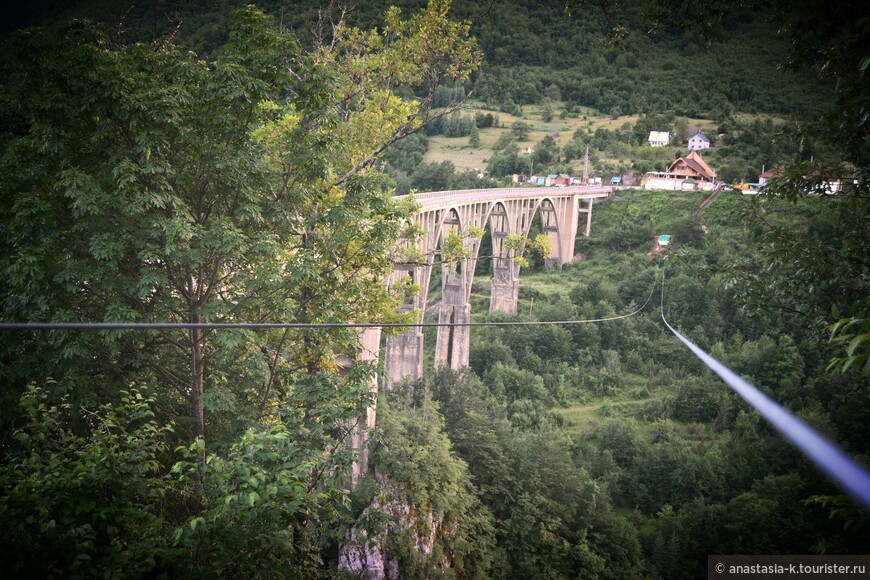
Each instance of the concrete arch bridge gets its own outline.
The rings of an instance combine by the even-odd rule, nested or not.
[[[520,266],[514,257],[523,253],[523,236],[528,236],[534,219],[539,215],[542,230],[549,240],[550,256],[547,260],[548,267],[559,268],[573,260],[574,241],[582,224],[585,236],[590,235],[593,201],[611,196],[612,187],[575,186],[571,187],[486,189],[420,193],[414,196],[420,207],[412,219],[420,235],[403,241],[407,253],[418,256],[415,260],[397,264],[387,282],[390,287],[397,290],[409,282],[419,287],[419,292],[408,298],[401,310],[416,310],[421,323],[428,304],[430,282],[436,262],[441,266],[442,299],[439,312],[439,323],[470,323],[470,294],[483,233],[489,230],[492,242],[492,272],[490,311],[517,312]],[[406,378],[421,379],[423,370],[423,331],[417,328],[387,338],[385,360],[387,382],[395,382]],[[467,366],[469,361],[470,327],[438,327],[434,366],[447,366],[455,369]],[[364,342],[369,355],[376,358],[380,332],[367,331]],[[462,250],[457,254],[456,240],[461,240]],[[585,219],[581,225],[581,212]]]
[[[512,248],[508,241],[510,235],[528,236],[534,219],[539,214],[543,233],[548,237],[550,249],[549,267],[559,267],[573,260],[574,241],[581,225],[580,214],[584,214],[584,235],[590,235],[593,201],[611,196],[612,187],[578,187],[557,188],[505,188],[421,193],[414,196],[420,207],[412,219],[420,235],[403,241],[405,253],[416,255],[417,259],[397,262],[387,281],[388,287],[400,293],[408,281],[420,288],[400,309],[417,311],[417,321],[422,323],[428,302],[430,282],[436,263],[440,264],[442,288],[439,322],[470,323],[470,293],[483,233],[489,229],[492,241],[493,272],[490,311],[500,310],[515,314],[517,307],[520,268],[512,254],[522,254],[523,246]],[[424,334],[420,328],[415,328],[386,339],[385,373],[388,384],[405,378],[422,379]],[[448,366],[455,369],[467,366],[469,361],[470,327],[440,325],[437,332],[435,367]],[[371,406],[348,437],[349,445],[360,452],[351,472],[351,483],[368,470],[368,455],[364,444],[376,421],[376,407]],[[376,327],[360,331],[363,359],[378,361],[382,330]],[[462,250],[457,258],[456,248],[444,248],[455,243],[457,237],[461,240]],[[376,380],[371,387],[377,391]]]

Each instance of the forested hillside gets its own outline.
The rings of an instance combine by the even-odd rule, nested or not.
[[[777,34],[770,16],[745,8],[729,14],[709,43],[691,34],[647,34],[639,14],[643,2],[620,2],[617,15],[608,15],[593,4],[568,12],[564,1],[501,0],[485,3],[454,1],[451,12],[455,19],[467,20],[485,55],[485,67],[464,85],[479,99],[497,108],[511,101],[518,105],[538,104],[548,97],[547,88],[554,84],[564,102],[618,115],[673,113],[679,116],[711,118],[724,109],[797,118],[816,116],[827,104],[825,85],[809,76],[777,70],[786,60],[788,41]],[[227,39],[232,13],[246,3],[241,0],[206,1],[169,0],[134,3],[77,0],[61,11],[50,1],[19,8],[19,20],[41,23],[79,16],[97,19],[114,28],[123,41],[151,40],[169,34],[205,57],[219,52]],[[291,29],[304,42],[310,42],[317,13],[326,10],[325,4],[311,0],[296,2],[264,0],[257,5]],[[345,6],[337,4],[332,10],[348,9],[348,22],[366,28],[379,26],[387,6],[381,2],[359,0]],[[629,31],[617,46],[609,45],[610,19],[616,17]],[[424,0],[405,0],[389,3],[409,12],[425,7]]]
[[[709,554],[861,554],[870,544],[870,516],[702,365],[664,326],[662,318],[866,465],[870,462],[870,254],[867,42],[863,8],[843,0],[835,11],[812,2],[688,3],[678,19],[672,2],[397,1],[400,11],[362,0],[348,12],[316,2],[169,0],[44,2],[18,6],[5,21],[0,126],[0,322],[177,323],[184,327],[0,330],[0,562],[7,577],[354,578],[704,578]],[[547,270],[539,249],[524,256],[517,317],[488,312],[491,265],[481,260],[471,292],[473,320],[562,323],[472,329],[469,369],[432,370],[433,329],[427,329],[427,368],[422,381],[384,386],[382,361],[367,361],[352,322],[409,322],[384,284],[403,241],[421,233],[407,225],[415,205],[395,200],[397,192],[495,186],[514,172],[576,172],[587,146],[595,173],[655,170],[684,151],[682,144],[654,149],[643,144],[650,130],[672,130],[682,138],[697,128],[709,133],[715,146],[705,156],[728,182],[755,179],[762,164],[782,168],[762,195],[621,189],[594,208],[591,236],[575,239],[575,260],[560,270]],[[378,417],[367,444],[368,469],[349,445],[374,407]],[[298,323],[298,327],[217,329],[206,324],[278,322]],[[845,182],[837,196],[825,188],[832,177]]]
[[[763,166],[774,167],[797,154],[806,159],[829,156],[827,143],[795,137],[799,124],[827,113],[834,87],[825,79],[783,66],[789,61],[789,39],[777,33],[773,13],[746,7],[727,11],[711,35],[650,30],[642,1],[619,2],[612,6],[581,3],[568,13],[565,1],[529,2],[517,0],[482,3],[454,1],[452,16],[468,21],[484,55],[483,66],[463,83],[443,86],[434,103],[440,108],[468,96],[469,110],[428,126],[424,139],[413,147],[423,155],[388,160],[398,191],[483,187],[508,180],[511,173],[581,173],[580,159],[587,145],[591,148],[591,173],[603,177],[630,172],[663,171],[692,134],[702,129],[712,140],[711,163],[725,183],[756,181]],[[19,8],[18,21],[55,21],[82,15],[106,22],[112,38],[120,42],[172,39],[204,56],[219,54],[227,40],[231,14],[245,3],[240,0],[217,2],[167,0],[133,4],[80,0],[60,11],[48,3]],[[317,15],[346,13],[347,21],[365,28],[378,27],[386,7],[380,2],[360,1],[330,8],[313,0],[294,3],[266,0],[258,4],[307,45],[315,40]],[[672,147],[654,151],[644,145],[650,130],[673,132]],[[393,2],[408,13],[426,4],[421,0]],[[623,32],[614,43],[613,23]],[[537,151],[531,156],[520,153],[529,147]],[[525,134],[514,131],[517,125],[526,125]]]
[[[564,271],[523,274],[520,284],[520,320],[596,320],[633,311],[654,296],[640,315],[608,323],[480,330],[472,336],[471,371],[460,375],[438,374],[423,386],[426,395],[437,401],[457,453],[466,461],[485,502],[492,510],[507,566],[527,577],[697,578],[706,575],[706,555],[736,553],[862,553],[870,536],[868,514],[854,511],[832,485],[668,332],[660,318],[660,299],[670,322],[709,352],[857,456],[868,459],[868,382],[866,374],[833,375],[825,369],[833,352],[823,329],[807,324],[805,310],[831,308],[838,293],[793,290],[787,311],[741,301],[750,292],[738,271],[749,262],[766,259],[758,249],[769,242],[766,226],[792,228],[829,240],[850,211],[849,205],[810,199],[795,205],[779,200],[755,200],[736,194],[722,195],[701,215],[696,210],[703,200],[701,193],[625,192],[597,208],[592,237],[577,242],[584,260]],[[672,233],[674,242],[662,253],[654,252],[658,233]],[[663,300],[656,284],[664,274],[666,285]],[[478,288],[486,298],[488,279],[482,278]],[[485,310],[483,299],[471,307]]]

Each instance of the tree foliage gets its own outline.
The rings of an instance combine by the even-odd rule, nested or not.
[[[227,45],[210,61],[171,43],[120,45],[94,24],[74,20],[49,31],[20,31],[11,45],[4,105],[14,118],[15,132],[4,145],[0,189],[2,319],[24,321],[230,322],[392,320],[395,306],[381,280],[392,267],[390,252],[411,206],[394,203],[389,180],[374,167],[381,152],[435,118],[432,107],[437,88],[446,82],[463,82],[480,61],[467,25],[448,20],[449,2],[433,0],[425,10],[406,16],[390,8],[380,30],[365,31],[342,21],[321,21],[309,49],[253,6],[238,11]],[[171,544],[184,550],[197,573],[248,576],[283,567],[307,576],[327,564],[324,550],[337,540],[335,528],[352,456],[345,441],[372,402],[373,366],[359,362],[346,371],[339,357],[357,358],[360,343],[355,331],[217,331],[194,328],[188,331],[104,332],[2,335],[3,393],[11,400],[29,382],[48,375],[58,379],[46,389],[52,398],[66,392],[73,410],[119,400],[117,385],[148,384],[155,398],[152,431],[173,421],[176,430],[161,434],[187,451],[173,472],[178,498],[191,512]],[[86,545],[92,533],[74,519],[53,521],[69,546]],[[150,447],[141,451],[143,469],[167,468],[168,456]],[[53,566],[57,573],[76,570],[75,549],[70,546]],[[153,518],[178,523],[177,507],[155,502]],[[60,465],[81,441],[65,435],[57,440]],[[93,426],[74,412],[64,433],[89,433]],[[52,501],[63,501],[44,469],[32,487],[48,486]],[[163,550],[166,538],[157,531],[141,540],[156,550]],[[130,531],[113,525],[120,544],[140,524],[132,517]],[[33,440],[20,440],[21,453],[37,453]],[[109,497],[109,509],[129,510],[122,497],[116,506]],[[105,486],[127,474],[107,472]]]
[[[166,454],[171,427],[158,425],[151,407],[154,402],[135,388],[122,392],[118,406],[108,404],[81,414],[91,428],[89,436],[78,435],[68,427],[69,414],[78,414],[67,401],[50,400],[45,388],[31,384],[20,400],[25,419],[25,426],[16,433],[16,441],[22,451],[7,458],[0,468],[0,528],[5,549],[1,557],[6,571],[15,578],[28,575],[86,577],[107,573],[145,576],[171,570],[180,550],[169,541],[174,518],[181,514],[167,514],[160,506],[173,503],[173,484],[162,477],[161,461]]]

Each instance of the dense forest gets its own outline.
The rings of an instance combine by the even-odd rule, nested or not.
[[[861,554],[870,546],[870,516],[712,374],[666,330],[662,318],[864,464],[870,463],[870,243],[865,9],[844,0],[837,11],[807,3],[689,4],[676,21],[673,2],[398,2],[399,11],[360,0],[349,13],[317,2],[154,1],[140,4],[45,1],[19,7],[5,20],[0,140],[0,321],[182,323],[411,321],[384,286],[414,205],[393,199],[405,191],[495,186],[515,170],[572,170],[588,144],[598,171],[647,171],[675,156],[680,146],[653,152],[642,144],[648,131],[663,128],[687,135],[697,124],[715,139],[710,158],[731,181],[751,180],[763,162],[784,168],[763,195],[621,190],[595,208],[591,237],[577,237],[574,263],[554,272],[537,250],[525,256],[517,317],[488,312],[491,267],[479,263],[470,305],[476,321],[577,321],[629,316],[604,322],[474,328],[467,370],[431,369],[434,329],[427,329],[427,371],[422,381],[378,385],[383,369],[363,356],[356,331],[347,328],[0,330],[0,561],[9,577],[566,578],[702,578],[710,554]],[[452,161],[424,162],[431,143],[441,138],[488,146],[486,171],[459,171]],[[360,455],[347,444],[375,403],[378,422],[367,438],[369,469],[352,480]],[[841,195],[820,195],[831,176],[850,177]],[[570,134],[550,134],[554,122],[572,124]]]
[[[692,134],[702,129],[713,142],[710,162],[725,184],[756,180],[763,167],[776,167],[797,156],[807,159],[832,156],[825,140],[798,134],[800,123],[828,112],[835,87],[831,78],[805,74],[789,65],[789,38],[774,31],[785,27],[775,11],[736,5],[716,18],[717,25],[708,35],[676,31],[673,25],[651,34],[642,2],[585,5],[569,11],[564,2],[527,2],[509,0],[487,3],[453,2],[452,17],[468,21],[484,55],[484,65],[461,83],[445,84],[434,97],[436,108],[465,99],[471,110],[429,123],[425,136],[443,135],[479,151],[479,171],[464,171],[452,161],[423,161],[427,148],[427,138],[410,145],[415,154],[385,159],[386,167],[397,182],[397,192],[491,186],[517,172],[576,173],[586,145],[591,147],[593,173],[603,175],[664,170]],[[6,22],[58,21],[84,15],[108,23],[111,36],[121,43],[169,37],[205,56],[219,54],[228,38],[231,13],[245,3],[238,0],[218,3],[164,0],[129,5],[81,0],[59,10],[51,1],[21,7]],[[338,4],[329,8],[316,1],[294,2],[267,0],[259,4],[306,45],[315,40],[317,15],[343,13]],[[378,27],[385,8],[380,3],[359,1],[346,9],[346,21],[363,28]],[[656,151],[644,146],[650,130],[672,131],[674,147]],[[529,141],[511,130],[517,122],[542,132]],[[423,0],[409,0],[393,3],[407,12],[421,8]],[[836,26],[815,24],[819,35],[837,35]],[[795,26],[807,26],[803,13],[795,10]],[[520,155],[519,150],[530,146],[537,150],[531,158]],[[615,122],[603,127],[596,119],[611,119]],[[486,167],[487,180],[477,177]]]

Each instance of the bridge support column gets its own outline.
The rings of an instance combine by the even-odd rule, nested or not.
[[[435,367],[437,368],[445,366],[452,369],[460,369],[468,366],[469,362],[470,338],[470,328],[466,326],[440,326],[438,330],[435,353]],[[439,313],[439,323],[445,324],[470,322],[470,305],[465,299],[465,293],[460,280],[446,282],[443,287],[443,295]]]
[[[559,266],[572,263],[574,256],[574,247],[578,229],[580,205],[580,200],[578,196],[574,196],[566,202],[559,220],[558,244],[551,244],[551,250],[555,250],[559,252],[557,257],[554,253],[552,257],[558,259]],[[589,214],[591,217],[591,199],[590,204]]]
[[[351,469],[351,487],[355,486],[359,478],[368,471],[369,461],[368,452],[366,445],[370,430],[375,428],[378,381],[376,373],[372,378],[371,385],[372,403],[366,410],[365,415],[360,417],[348,437],[350,447],[357,453]],[[379,356],[379,348],[381,336],[381,328],[376,327],[363,330],[358,332],[361,344],[361,351],[358,358],[363,362],[377,364]]]
[[[512,315],[517,313],[519,282],[519,279],[514,276],[514,267],[510,264],[506,266],[494,266],[491,287],[491,295],[490,312],[498,311],[502,311]]]
[[[587,206],[586,210],[577,208],[579,212],[586,214],[586,221],[584,235],[585,237],[589,237],[591,233],[592,211],[594,198],[589,197]]]
[[[423,377],[423,351],[424,337],[423,333],[418,327],[387,338],[385,361],[388,384],[394,384],[406,379],[417,381]]]
[[[522,219],[522,211],[523,205],[514,203],[491,213],[490,222],[493,260],[492,264],[493,276],[491,282],[491,295],[489,312],[500,311],[515,315],[517,311],[519,282],[518,275],[518,267],[513,261],[506,244],[507,239],[511,233],[517,233],[520,228],[518,224]]]

